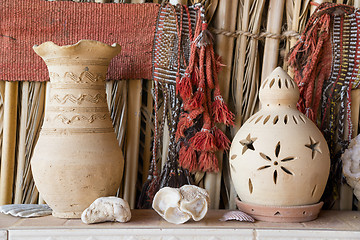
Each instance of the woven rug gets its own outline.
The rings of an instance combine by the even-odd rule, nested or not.
[[[52,41],[59,45],[66,45],[73,44],[82,39],[97,40],[108,44],[117,43],[123,47],[120,54],[114,58],[110,65],[107,79],[124,79],[139,78],[152,79],[152,50],[156,20],[160,5],[156,4],[118,4],[78,3],[66,1],[50,2],[42,0],[0,0],[0,80],[13,81],[45,81],[49,79],[47,69],[42,59],[34,53],[31,46],[48,41]]]

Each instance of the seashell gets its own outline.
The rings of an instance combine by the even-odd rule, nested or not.
[[[184,212],[190,215],[191,215],[192,219],[196,221],[199,221],[204,218],[208,210],[210,200],[208,192],[206,190],[196,186],[192,185],[185,185],[180,188],[180,192],[183,198],[180,203],[180,209]]]
[[[153,207],[155,211],[157,211],[159,215],[163,216],[164,215],[166,210],[171,207],[178,207],[181,199],[181,195],[178,189],[176,188],[164,187],[158,191],[154,197],[152,207]]]
[[[52,214],[52,209],[46,204],[9,204],[11,205],[6,205],[0,206],[0,213],[9,214],[15,217],[23,217],[25,218],[38,217],[50,215]]]
[[[209,205],[209,196],[206,190],[192,185],[186,185],[180,188],[175,188],[165,187],[159,190],[154,197],[152,206],[155,211],[168,222],[176,224],[181,224],[187,221],[191,218],[196,221],[200,220],[206,215]]]
[[[190,215],[182,211],[181,210],[179,207],[169,207],[165,212],[163,216],[163,218],[167,221],[171,223],[177,224],[181,224],[187,222],[191,217]]]
[[[246,222],[255,222],[254,218],[247,214],[241,211],[228,211],[230,212],[226,212],[221,219],[218,220],[223,221],[225,221],[234,220]]]
[[[178,224],[184,223],[190,219],[190,215],[187,214],[182,212],[179,207],[180,207],[180,202],[182,198],[179,189],[175,188],[165,187],[158,191],[154,197],[152,205],[153,209],[162,217],[167,221],[171,223]]]
[[[131,218],[131,213],[130,208],[128,202],[120,198],[114,197],[102,197],[95,200],[88,208],[84,210],[81,216],[81,221],[87,224],[103,222],[109,221],[118,222],[128,222]]]

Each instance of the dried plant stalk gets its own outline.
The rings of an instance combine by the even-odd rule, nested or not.
[[[303,1],[291,0],[286,0],[286,9],[285,7],[286,15],[286,21],[288,28],[287,30],[301,33],[306,24],[306,20],[308,16],[309,11],[308,11],[310,3],[310,0]],[[287,53],[288,55],[290,49],[294,46],[298,38],[292,37],[286,40],[286,46],[283,53],[282,52],[283,57],[287,56]],[[287,65],[287,61],[284,61],[284,63],[283,67],[285,70],[289,67]],[[293,76],[292,70],[288,69],[289,76]]]
[[[30,161],[36,142],[38,138],[43,119],[45,100],[46,82],[23,82],[20,86],[22,89],[22,93],[20,107],[19,131],[19,136],[17,150],[17,163],[16,180],[14,202],[17,203],[36,203],[38,193],[36,189],[30,168]]]
[[[280,40],[272,38],[266,38],[265,45],[263,61],[261,78],[261,82],[278,66],[279,46]],[[277,34],[281,33],[282,24],[282,20],[285,0],[270,0],[268,12],[267,25],[267,32]]]
[[[28,110],[29,98],[29,82],[24,82],[19,86],[22,88],[21,95],[21,104],[19,120],[18,135],[19,135],[18,139],[17,162],[17,167],[15,185],[15,193],[14,204],[21,204],[23,194],[22,183],[22,179],[24,172],[25,167],[26,137],[26,130]]]
[[[128,105],[127,126],[125,154],[125,169],[123,181],[124,191],[123,198],[127,200],[131,208],[135,207],[136,188],[136,184],[138,168],[139,149],[140,133],[140,119],[141,103],[142,79],[137,79],[135,80],[129,80],[128,87],[128,99],[129,97]],[[131,3],[144,3],[144,0],[132,0]]]
[[[236,57],[234,61],[235,65],[233,77],[233,87],[234,91],[233,93],[235,104],[236,119],[235,120],[235,127],[233,133],[234,135],[242,124],[245,121],[253,114],[256,108],[256,101],[258,95],[259,77],[260,68],[259,61],[259,39],[249,38],[245,36],[241,36],[237,41],[236,48],[235,47]],[[261,23],[266,0],[244,0],[243,8],[239,8],[239,16],[242,16],[241,23],[241,30],[249,32],[253,34],[259,34],[261,29]]]
[[[106,83],[107,100],[110,114],[115,131],[117,138],[119,142],[119,146],[123,149],[124,144],[125,140],[126,125],[127,111],[127,81],[110,81]]]
[[[143,105],[141,110],[142,114],[142,118],[144,122],[145,127],[142,131],[144,136],[143,143],[143,151],[139,152],[142,158],[142,182],[141,186],[147,179],[147,176],[149,171],[151,155],[152,155],[151,150],[152,134],[154,130],[153,122],[154,122],[152,113],[153,111],[153,100],[151,92],[151,81],[147,81],[146,84],[147,88],[142,90],[145,91],[146,95],[146,100],[145,105]]]
[[[141,99],[141,95],[142,87],[141,80],[129,80],[128,87],[128,105],[126,137],[125,158],[125,169],[123,181],[124,181],[124,199],[128,201],[131,208],[135,208],[136,183],[138,167],[139,146],[140,128],[140,119]]]
[[[0,205],[9,204],[13,203],[12,202],[13,180],[14,176],[15,156],[16,136],[17,124],[17,109],[18,87],[18,82],[5,82],[5,89],[4,114],[2,146],[1,163],[0,188]]]

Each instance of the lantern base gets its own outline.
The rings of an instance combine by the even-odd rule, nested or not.
[[[318,202],[320,203],[306,205],[296,206],[270,206],[247,203],[243,202],[236,198],[236,203],[239,210],[245,212],[253,217],[257,220],[271,222],[285,222],[289,223],[304,222],[315,220],[317,218],[321,208],[323,206],[323,202]]]

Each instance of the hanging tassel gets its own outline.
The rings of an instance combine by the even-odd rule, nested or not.
[[[186,72],[191,80],[192,90],[197,90],[191,94],[185,92],[189,90],[176,90],[183,99],[183,107],[184,111],[178,124],[178,128],[176,134],[177,140],[182,142],[182,147],[179,154],[181,166],[192,171],[198,170],[205,171],[219,171],[218,161],[214,152],[220,149],[228,149],[230,145],[230,141],[220,130],[212,131],[213,127],[216,122],[232,125],[234,116],[228,109],[221,96],[217,76],[220,69],[220,64],[213,51],[213,38],[207,28],[208,26],[205,20],[205,10],[200,4],[194,8],[198,10],[197,24],[195,28],[194,40],[191,44],[191,53],[189,63]],[[198,108],[202,109],[201,114],[196,113]],[[181,88],[181,83],[176,85]]]
[[[317,113],[318,101],[314,99],[313,95],[314,91],[315,81],[320,74],[323,76],[329,76],[331,71],[331,61],[325,62],[326,66],[321,65],[321,58],[329,54],[328,52],[324,52],[324,45],[326,48],[326,43],[330,41],[331,23],[331,16],[353,13],[354,8],[348,5],[329,3],[322,3],[310,18],[300,38],[290,52],[288,56],[289,65],[294,68],[294,79],[298,84],[300,92],[300,98],[297,106],[299,110],[315,121]],[[318,71],[320,66],[323,71]],[[319,83],[323,83],[322,79]],[[317,86],[317,88],[322,87],[323,86]]]
[[[191,98],[192,92],[192,86],[190,77],[190,73],[186,72],[185,73],[181,80],[179,76],[176,80],[177,86],[176,90],[177,89],[178,94],[180,94],[181,98],[185,100]]]
[[[203,22],[201,26],[202,27],[201,32],[195,39],[194,41],[197,47],[200,48],[205,47],[213,43],[214,40],[212,35],[208,29],[208,24],[205,22]]]
[[[219,170],[218,164],[218,160],[214,152],[205,151],[200,154],[199,161],[199,169],[204,172],[218,172]]]
[[[191,172],[197,171],[198,170],[197,166],[198,164],[197,159],[196,152],[191,146],[187,146],[183,145],[180,150],[179,153],[179,166],[183,167],[183,168],[187,169]]]
[[[198,151],[216,151],[218,150],[215,143],[215,139],[213,134],[211,133],[210,128],[202,128],[201,131],[196,133],[195,136],[190,139],[190,142],[193,148]]]
[[[235,116],[228,108],[223,99],[222,96],[215,93],[216,95],[214,98],[214,102],[212,103],[213,117],[214,121],[217,123],[222,123],[228,126],[233,126],[234,124],[233,120]]]
[[[215,140],[215,143],[216,147],[220,150],[229,150],[230,148],[231,142],[227,137],[221,130],[216,127],[213,127],[214,136]]]
[[[177,125],[176,135],[175,133],[175,135],[177,140],[185,136],[185,131],[191,127],[193,126],[194,122],[195,119],[198,118],[199,115],[203,113],[204,109],[201,107],[198,108],[190,113],[184,113],[181,117]]]

